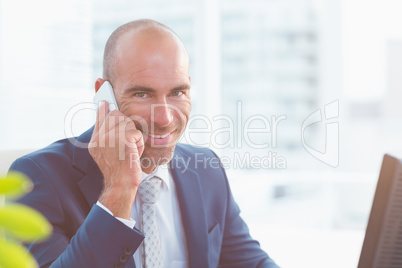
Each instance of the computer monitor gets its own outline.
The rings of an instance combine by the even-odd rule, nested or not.
[[[379,178],[369,219],[358,266],[358,268],[402,268],[402,164],[401,160],[390,155],[384,155],[384,156]]]

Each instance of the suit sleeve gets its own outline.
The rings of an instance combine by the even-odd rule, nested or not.
[[[132,256],[143,240],[143,236],[137,229],[131,229],[99,207],[94,205],[82,224],[78,229],[75,234],[68,234],[69,216],[63,210],[61,199],[49,177],[56,174],[48,174],[31,158],[24,157],[17,160],[11,165],[10,170],[22,172],[28,176],[34,182],[34,187],[33,191],[18,201],[34,208],[43,214],[53,226],[53,232],[50,238],[44,242],[29,244],[28,248],[37,260],[40,267],[123,267],[127,264],[134,261]]]
[[[248,227],[240,216],[240,210],[233,197],[231,192],[225,171],[222,166],[222,171],[224,176],[227,188],[227,207],[223,238],[219,263],[219,267],[242,268],[250,268],[254,267],[263,268],[277,268],[279,267],[260,247],[259,243],[250,236]]]

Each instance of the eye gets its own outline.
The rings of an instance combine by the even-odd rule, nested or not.
[[[139,98],[143,98],[147,97],[147,93],[143,92],[137,92],[139,93],[135,93],[134,96]]]
[[[183,93],[183,91],[174,91],[176,92],[172,92],[172,96],[181,96]]]

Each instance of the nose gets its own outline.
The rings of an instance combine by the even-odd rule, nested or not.
[[[166,127],[173,122],[174,118],[173,111],[174,113],[174,108],[169,104],[165,102],[161,102],[161,103],[154,104],[152,105],[151,114],[151,120],[154,126],[162,128],[162,127]]]

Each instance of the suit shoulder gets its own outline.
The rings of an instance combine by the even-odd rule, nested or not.
[[[55,142],[45,147],[35,151],[27,154],[21,157],[22,158],[28,158],[34,160],[40,160],[44,158],[65,157],[71,156],[72,154],[72,148],[73,146],[68,139],[64,139]]]
[[[70,164],[73,158],[76,153],[85,158],[87,155],[87,144],[90,140],[93,130],[93,126],[79,136],[62,139],[55,142],[43,148],[23,156],[16,160],[15,162],[20,162],[25,160],[30,160],[37,163],[58,163],[55,165],[62,163],[66,163]]]
[[[62,163],[71,163],[73,146],[68,139],[64,139],[55,142],[43,148],[20,157],[14,161],[10,167],[10,170],[25,171],[29,166],[46,167],[58,167]]]

